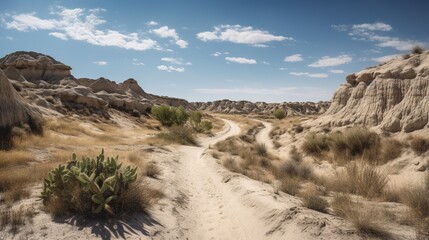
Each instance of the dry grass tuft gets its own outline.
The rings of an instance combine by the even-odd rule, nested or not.
[[[298,194],[301,188],[301,182],[299,179],[291,177],[283,177],[283,178],[279,180],[279,190],[284,192],[290,195],[292,195],[294,196]]]
[[[321,197],[320,196],[319,192],[315,189],[310,189],[305,192],[301,197],[303,202],[303,206],[320,212],[327,213],[327,209],[329,205],[328,201]]]
[[[149,177],[153,178],[157,178],[161,173],[162,172],[160,167],[153,162],[148,162],[143,168],[143,174]]]
[[[410,142],[410,146],[413,151],[417,154],[420,155],[428,151],[429,149],[429,140],[421,137],[414,137]]]
[[[380,220],[380,214],[374,209],[364,207],[360,204],[352,201],[349,195],[342,194],[334,195],[331,205],[332,208],[337,215],[349,220],[360,233],[366,236],[373,236],[383,238],[388,238],[389,235]]]
[[[0,151],[0,169],[10,167],[18,166],[22,165],[26,165],[30,162],[34,161],[35,159],[33,155],[29,152],[24,151],[20,150],[13,150],[9,151]]]
[[[397,158],[401,155],[403,146],[402,143],[397,140],[388,138],[389,139],[384,139],[382,142],[382,146],[380,154],[380,159],[381,163],[385,163],[389,161]]]
[[[347,165],[344,171],[337,173],[335,178],[331,178],[328,180],[327,187],[331,190],[338,192],[343,192],[348,193],[359,194],[365,197],[372,198],[381,196],[388,181],[387,174],[383,172],[378,170],[374,167],[370,165],[363,163],[354,163],[354,162]]]
[[[222,165],[230,171],[233,172],[240,173],[240,169],[237,164],[234,158],[230,157],[228,158],[227,158],[222,161]]]
[[[333,151],[334,155],[337,160],[348,160],[360,157],[370,162],[370,163],[374,163],[377,159],[381,143],[380,138],[377,133],[371,131],[365,128],[350,128],[343,132],[341,132],[330,134],[329,141],[330,149]]]
[[[277,175],[279,178],[290,177],[307,180],[309,180],[313,178],[314,174],[312,167],[308,164],[301,161],[299,161],[287,160],[280,164],[277,171]]]
[[[302,150],[307,154],[315,156],[320,156],[323,151],[327,151],[329,150],[328,139],[326,135],[325,135],[310,133],[305,138],[305,140],[302,145]]]
[[[268,154],[267,148],[265,144],[263,143],[255,143],[253,146],[253,148],[258,155],[261,156],[267,156]]]
[[[19,232],[21,227],[25,225],[27,222],[31,222],[34,215],[35,215],[35,211],[33,207],[28,207],[26,208],[22,207],[17,210],[6,209],[0,210],[0,230],[3,230],[9,228],[8,231],[12,233],[13,234],[15,234]]]

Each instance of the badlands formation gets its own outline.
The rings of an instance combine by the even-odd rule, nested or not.
[[[372,126],[379,126],[384,130],[390,132],[400,132],[398,131],[410,132],[428,127],[429,113],[429,51],[419,54],[405,55],[389,61],[385,63],[347,76],[346,83],[340,86],[333,96],[330,107],[321,119],[326,124],[333,126],[341,126],[353,124],[362,124]]]
[[[14,149],[0,152],[0,239],[270,239],[428,239],[429,193],[428,168],[429,142],[427,138],[429,106],[429,52],[410,54],[347,76],[346,81],[334,94],[331,102],[271,103],[224,100],[192,103],[182,99],[159,96],[145,92],[135,79],[128,79],[120,84],[105,78],[92,79],[73,77],[70,67],[49,56],[33,52],[15,52],[0,59],[0,89],[6,89],[10,100],[0,95],[0,102],[10,103],[16,100],[16,106],[22,108],[19,127],[43,116],[44,131],[35,136],[26,134],[25,127],[11,130],[16,136]],[[43,182],[51,169],[69,163],[71,153],[94,157],[103,148],[109,156],[119,156],[122,164],[137,166],[139,179],[136,184],[138,190],[127,196],[145,207],[128,209],[131,213],[104,220],[70,212],[57,202],[49,203],[45,206],[40,200],[44,187]],[[205,132],[186,120],[177,126],[162,125],[151,107],[162,104],[184,108],[190,112],[203,111],[201,115],[192,115],[205,121],[212,129]],[[284,110],[287,117],[280,120],[272,117],[272,112],[280,108]],[[101,201],[98,194],[91,200],[107,209],[107,197]],[[103,189],[109,193],[106,187],[91,185],[91,190]],[[7,115],[0,105],[2,123]],[[176,109],[174,114],[181,114],[183,121],[183,112]],[[184,138],[192,140],[183,143]]]
[[[59,112],[64,113],[70,110],[82,115],[88,115],[95,114],[109,119],[109,108],[129,113],[136,116],[147,115],[154,104],[164,104],[176,107],[182,106],[190,110],[205,110],[219,113],[256,114],[269,114],[277,108],[283,108],[288,116],[318,114],[323,113],[329,106],[328,102],[312,103],[293,103],[271,104],[262,102],[254,103],[243,101],[237,102],[226,100],[204,103],[191,103],[183,99],[153,95],[145,92],[138,84],[137,80],[130,78],[120,83],[101,77],[97,79],[81,78],[75,78],[71,72],[72,68],[44,54],[33,52],[14,52],[0,59],[0,67],[16,89],[27,99],[46,109],[52,109]]]

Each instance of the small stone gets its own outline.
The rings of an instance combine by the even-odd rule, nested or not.
[[[416,170],[422,172],[426,170],[426,166],[424,165],[421,166]]]

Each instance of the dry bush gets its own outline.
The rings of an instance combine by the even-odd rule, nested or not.
[[[279,180],[279,190],[291,195],[295,196],[296,195],[299,193],[301,186],[300,180],[296,178],[290,177],[283,177],[283,178]]]
[[[8,231],[14,234],[18,233],[21,227],[25,225],[27,222],[31,222],[34,215],[35,215],[35,211],[33,207],[28,207],[26,208],[22,207],[16,210],[6,209],[0,210],[0,231],[5,229],[9,227]]]
[[[423,219],[429,217],[429,192],[423,187],[413,187],[415,188],[404,189],[401,194],[401,201],[408,206],[411,210],[414,216],[418,217],[419,219]]]
[[[299,162],[291,160],[287,160],[280,164],[277,171],[277,176],[280,178],[287,177],[291,177],[300,179],[309,180],[313,178],[314,174],[312,167],[308,164],[301,161]]]
[[[340,160],[349,160],[357,157],[361,157],[371,163],[375,163],[377,160],[381,143],[380,138],[377,133],[371,131],[365,128],[350,128],[343,132],[339,132],[330,134],[329,139],[329,148],[333,151],[335,159]]]
[[[303,151],[307,154],[311,155],[318,156],[324,151],[328,151],[329,149],[328,140],[326,135],[310,133],[305,137],[305,141],[303,143],[301,147]]]
[[[296,125],[294,125],[294,129],[295,133],[299,133],[303,132],[304,128],[302,125],[298,124]]]
[[[265,144],[263,143],[255,143],[253,146],[253,148],[257,154],[257,155],[262,156],[267,156],[268,154],[267,148]]]
[[[337,215],[342,217],[350,221],[359,232],[364,235],[374,236],[388,239],[389,235],[380,220],[380,214],[374,209],[365,208],[362,204],[356,203],[352,201],[349,195],[343,194],[336,194],[333,198],[331,205],[332,208]]]
[[[423,53],[424,50],[423,49],[421,46],[414,46],[412,49],[412,53],[415,54],[419,54]]]
[[[227,158],[222,161],[222,165],[230,171],[233,172],[239,173],[241,172],[240,169],[237,164],[234,158],[230,157],[228,158]]]
[[[412,56],[409,54],[404,54],[403,56],[402,54],[402,59],[405,60],[410,58]]]
[[[15,187],[9,190],[4,193],[4,198],[5,202],[9,203],[13,203],[22,199],[30,197],[30,192],[27,188],[23,187]]]
[[[85,131],[80,125],[78,122],[64,119],[60,120],[54,120],[48,121],[47,125],[47,129],[48,129],[55,132],[70,136],[77,136],[85,132]]]
[[[239,153],[239,148],[240,148],[237,143],[235,137],[230,137],[223,141],[221,141],[215,144],[215,147],[218,151],[223,152],[228,152],[232,154],[233,155],[238,155]]]
[[[176,125],[169,128],[168,132],[164,132],[157,135],[158,137],[166,140],[171,142],[178,143],[184,145],[197,145],[197,143],[192,129],[186,126],[176,126]]]
[[[402,143],[397,140],[388,138],[389,139],[384,139],[382,142],[382,146],[380,154],[380,159],[381,163],[385,163],[389,161],[397,158],[401,155],[403,146]]]
[[[141,181],[136,182],[132,183],[122,196],[121,202],[123,202],[123,206],[125,206],[124,212],[130,214],[143,211],[147,212],[147,209],[151,208],[155,204],[162,198],[164,197],[164,193],[161,189],[153,187],[146,183]]]
[[[345,171],[337,173],[335,178],[328,179],[327,187],[333,191],[342,192],[348,193],[359,194],[365,197],[372,198],[381,196],[388,181],[387,175],[383,172],[378,170],[374,167],[370,165],[363,163],[354,163],[354,162],[347,165]]]
[[[149,162],[143,166],[143,174],[149,177],[154,178],[155,178],[161,174],[161,168],[153,162]]]
[[[320,212],[326,213],[329,206],[329,205],[328,201],[321,197],[320,198],[320,194],[314,189],[313,189],[306,191],[301,197],[303,202],[303,206]]]
[[[292,146],[291,150],[289,152],[289,159],[296,162],[301,162],[303,157],[302,155],[295,146]]]
[[[0,169],[10,167],[22,165],[26,165],[30,162],[34,161],[35,159],[32,153],[20,150],[11,150],[9,151],[0,151]]]
[[[429,140],[421,137],[414,137],[410,142],[410,146],[413,151],[417,154],[420,155],[428,151],[429,149]]]

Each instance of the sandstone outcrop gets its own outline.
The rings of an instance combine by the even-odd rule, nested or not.
[[[57,61],[51,57],[46,55],[34,52],[15,52],[4,57],[0,59],[0,69],[8,69],[5,73],[9,78],[20,81],[20,79],[16,79],[16,74],[14,69],[18,70],[21,76],[25,79],[30,82],[35,82],[41,80],[51,83],[56,83],[65,78],[71,75],[71,67],[63,64]]]
[[[420,54],[413,54],[408,58],[397,58],[376,67],[371,68],[349,75],[346,79],[347,83],[342,85],[334,94],[330,107],[322,117],[321,121],[327,124],[335,126],[340,126],[353,124],[375,126],[379,126],[386,131],[393,132],[403,131],[408,132],[428,127],[429,111],[429,52],[426,51]]]

